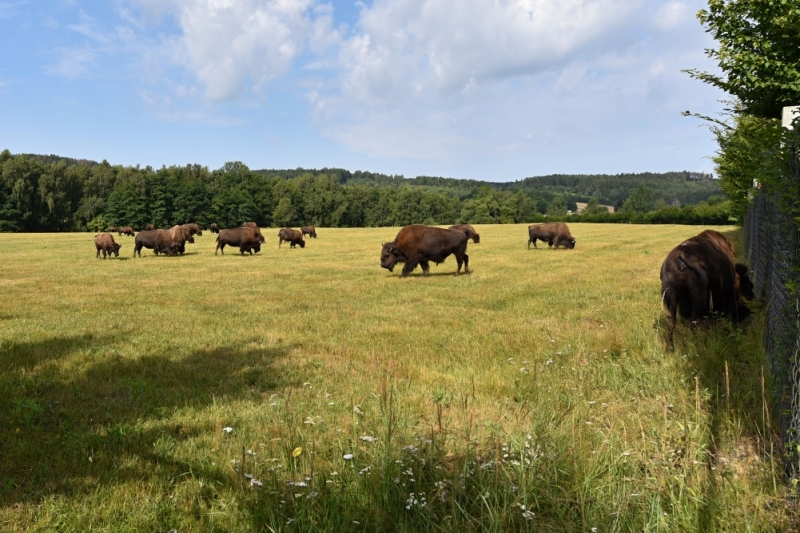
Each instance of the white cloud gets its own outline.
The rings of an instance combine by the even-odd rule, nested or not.
[[[54,75],[59,75],[74,79],[85,75],[89,72],[91,67],[97,61],[97,51],[88,46],[79,46],[77,47],[62,47],[57,50],[58,59],[56,63],[46,68],[44,72]]]
[[[708,44],[700,26],[688,16],[689,8],[682,2],[643,2],[632,0],[518,0],[486,3],[479,0],[378,0],[370,7],[364,7],[357,31],[342,44],[337,82],[316,86],[309,96],[317,125],[331,138],[360,154],[382,158],[431,159],[534,152],[573,140],[597,144],[595,135],[606,141],[610,129],[639,132],[644,122],[677,118],[680,108],[708,98],[699,86],[696,95],[685,88],[690,81],[679,70],[703,64],[702,47]],[[654,29],[681,29],[683,38],[655,37]],[[643,142],[640,132],[630,142]]]
[[[675,29],[689,21],[692,17],[688,7],[683,1],[670,1],[661,7],[656,13],[653,19],[655,25],[662,30],[667,31]]]
[[[180,66],[193,76],[203,88],[206,100],[221,101],[235,98],[248,90],[260,91],[268,82],[286,74],[311,40],[315,49],[321,51],[334,44],[331,10],[323,8],[315,10],[313,0],[136,0],[147,20],[154,21],[170,15],[180,30],[169,36],[161,52],[173,63]],[[129,13],[125,12],[127,19],[134,20]]]
[[[0,19],[10,18],[19,12],[18,8],[25,6],[29,2],[23,1],[17,2],[0,2]]]

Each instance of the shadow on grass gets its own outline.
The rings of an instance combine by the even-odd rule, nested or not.
[[[708,397],[702,401],[703,409],[707,411],[709,437],[706,478],[703,493],[699,499],[700,531],[712,531],[717,527],[716,516],[722,510],[724,497],[719,494],[727,480],[725,470],[738,462],[745,463],[755,454],[768,466],[772,479],[783,477],[781,465],[781,440],[770,405],[776,396],[771,386],[762,348],[763,328],[763,312],[758,302],[746,302],[756,318],[745,324],[736,325],[721,316],[703,320],[694,327],[681,318],[675,332],[676,344],[675,356],[682,354],[686,361],[684,367],[686,384],[696,384],[698,391],[707,391]],[[741,230],[724,232],[736,249],[741,249]],[[661,329],[666,330],[665,317]]]
[[[32,343],[3,344],[3,372],[0,376],[0,485],[0,506],[9,506],[19,502],[36,502],[49,495],[72,495],[92,492],[98,485],[123,483],[127,480],[144,481],[160,478],[166,482],[188,471],[202,479],[222,481],[223,464],[203,472],[194,464],[182,464],[169,452],[160,452],[157,443],[183,441],[218,430],[211,421],[177,423],[168,421],[180,409],[202,409],[224,399],[262,400],[263,394],[300,383],[274,370],[275,363],[288,354],[294,346],[280,346],[255,349],[234,345],[196,351],[183,358],[145,356],[137,359],[114,356],[112,346],[119,338],[84,335],[70,338],[54,338]],[[64,367],[52,363],[58,359],[78,353],[91,361],[76,374],[64,373]],[[95,351],[98,359],[91,363]]]

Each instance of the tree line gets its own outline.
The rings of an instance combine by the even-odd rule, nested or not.
[[[429,177],[410,178],[336,169],[308,170],[251,170],[241,162],[227,163],[215,171],[199,165],[163,167],[159,169],[114,165],[52,156],[14,155],[7,150],[0,153],[0,231],[48,232],[53,231],[101,231],[108,226],[129,225],[140,230],[149,223],[161,228],[194,221],[206,227],[214,221],[221,227],[234,227],[251,220],[263,227],[311,225],[326,227],[358,227],[401,226],[417,222],[432,225],[536,222],[567,217],[576,212],[578,201],[589,201],[589,208],[583,218],[604,222],[651,221],[644,215],[653,211],[652,222],[699,223],[726,223],[729,219],[728,204],[712,194],[718,191],[715,181],[690,179],[686,172],[644,176],[637,181],[630,177],[599,176],[593,181],[588,177],[545,177],[537,189],[535,178],[509,183],[497,183]],[[676,192],[681,183],[689,195],[697,194],[698,182],[704,188],[703,201],[695,205],[679,207],[671,194],[664,198],[665,183]],[[600,203],[616,199],[620,212],[611,216]],[[585,189],[593,187],[597,195],[587,195]]]

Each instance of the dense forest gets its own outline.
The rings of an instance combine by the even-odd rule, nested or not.
[[[686,172],[584,176],[559,175],[529,178],[520,181],[501,183],[422,176],[415,178],[335,169],[251,170],[241,162],[227,163],[215,171],[199,165],[164,167],[159,169],[113,165],[102,162],[28,154],[12,155],[7,149],[0,154],[0,231],[98,231],[112,225],[131,225],[138,230],[151,223],[160,228],[191,221],[206,226],[212,222],[228,228],[253,220],[263,227],[297,226],[305,223],[323,227],[401,226],[412,223],[438,224],[471,223],[516,223],[560,219],[617,222],[729,223],[730,217],[729,203],[720,196],[718,184],[707,175]],[[577,201],[590,203],[585,215],[569,215],[577,209]],[[617,206],[619,212],[611,215],[600,204]]]

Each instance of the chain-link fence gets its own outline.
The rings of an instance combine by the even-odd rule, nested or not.
[[[800,465],[796,446],[800,441],[800,328],[800,301],[794,288],[798,278],[800,242],[796,222],[791,216],[784,213],[787,203],[778,190],[761,187],[747,211],[743,230],[744,242],[744,252],[753,274],[757,298],[765,303],[766,317],[764,344],[768,366],[772,376],[780,422],[781,433],[788,453],[786,464],[787,473],[792,476],[800,475]],[[795,167],[786,180],[798,180],[799,176]],[[798,190],[796,181],[786,190]]]

